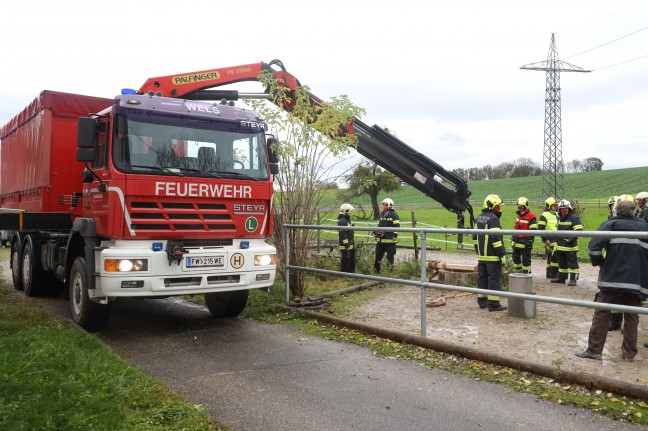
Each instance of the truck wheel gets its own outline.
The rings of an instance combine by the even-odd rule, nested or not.
[[[97,331],[106,327],[110,314],[110,304],[105,305],[97,303],[91,300],[88,295],[88,275],[86,269],[84,257],[77,257],[74,262],[71,269],[69,285],[69,296],[70,304],[73,320],[76,324],[88,331]]]
[[[20,252],[19,242],[17,241],[12,244],[11,256],[12,278],[14,288],[19,291],[23,291],[22,268],[22,256]]]
[[[25,295],[32,297],[41,295],[43,292],[43,272],[40,263],[40,257],[32,241],[26,241],[23,253],[22,264],[22,284]]]
[[[242,291],[237,291],[213,293],[208,293],[204,295],[206,304],[213,318],[214,317],[232,317],[236,316],[242,312],[246,306],[249,293],[249,290],[240,290]]]

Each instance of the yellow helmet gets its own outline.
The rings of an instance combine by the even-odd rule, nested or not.
[[[496,206],[498,205],[502,205],[503,201],[502,200],[498,195],[492,194],[486,197],[483,204],[483,208],[486,209],[492,209]]]
[[[550,210],[552,206],[557,204],[557,202],[554,197],[550,197],[545,200],[545,210]]]
[[[523,206],[528,209],[529,205],[528,199],[525,197],[521,197],[517,199],[516,206]]]
[[[615,207],[616,208],[619,204],[621,202],[627,201],[635,203],[635,199],[630,195],[625,194],[617,197],[617,198],[614,205]]]
[[[611,209],[615,205],[618,198],[617,196],[613,196],[609,199],[608,204],[608,205]]]

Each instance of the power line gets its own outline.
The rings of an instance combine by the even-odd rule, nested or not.
[[[601,67],[596,69],[593,69],[593,71],[596,71],[604,69],[609,68],[623,64],[625,64],[631,62],[648,57],[648,53],[647,55],[643,55],[643,56],[628,60],[610,65]]]
[[[613,43],[628,37],[645,30],[648,29],[648,26],[643,28],[613,40],[603,44],[597,46],[592,48],[570,56],[563,58],[566,59],[571,58],[580,55],[594,50]]]
[[[642,1],[617,12],[608,15],[590,22],[565,30],[561,32],[556,32],[559,33],[564,33],[572,31],[604,20],[609,18],[627,11],[642,4],[646,2],[648,0],[642,0]]]

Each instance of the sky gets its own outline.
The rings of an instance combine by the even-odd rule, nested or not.
[[[648,0],[492,0],[308,1],[304,0],[244,1],[193,0],[188,2],[161,0],[114,0],[108,3],[69,0],[61,2],[0,2],[0,44],[2,51],[0,74],[0,126],[6,123],[45,89],[112,98],[124,88],[138,88],[150,77],[277,60],[322,100],[346,94],[351,102],[367,111],[361,121],[387,127],[402,140],[447,169],[479,167],[530,157],[541,166],[543,157],[546,72],[521,70],[521,66],[547,60],[551,37],[554,32],[560,59],[593,72],[585,73],[561,72],[562,149],[564,162],[596,156],[602,160],[604,170],[648,166],[648,78]],[[258,83],[243,83],[240,91],[262,91]]]

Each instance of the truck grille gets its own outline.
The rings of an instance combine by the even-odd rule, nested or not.
[[[156,201],[152,202],[140,201],[132,201],[129,205],[129,210],[132,223],[130,229],[142,231],[157,231],[161,230],[172,231],[208,232],[213,231],[234,233],[236,228],[231,216],[224,204]]]

